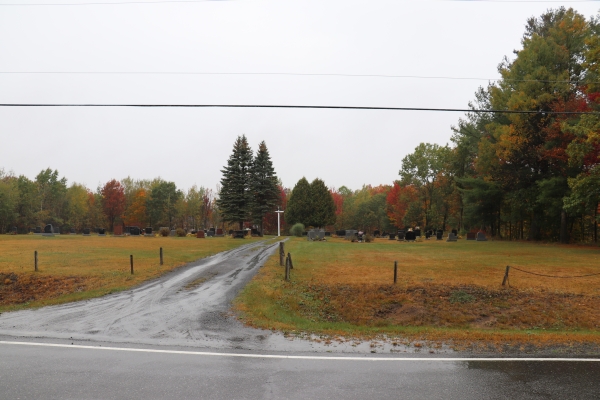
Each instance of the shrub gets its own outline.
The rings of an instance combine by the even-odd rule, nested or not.
[[[169,236],[170,232],[170,230],[169,229],[165,227],[161,227],[159,231],[159,235],[165,237]]]
[[[369,234],[366,234],[365,237],[365,242],[368,243],[374,242],[375,237]]]
[[[184,229],[180,228],[179,227],[176,231],[176,236],[179,237],[185,237],[186,235],[186,231]]]
[[[293,236],[301,237],[305,229],[305,226],[301,223],[297,223],[291,227],[290,230],[290,234],[295,235]]]

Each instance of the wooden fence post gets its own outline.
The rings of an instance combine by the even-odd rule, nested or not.
[[[288,256],[290,268],[291,269],[295,268],[293,266],[292,257],[291,259],[291,255],[292,254],[288,253]]]
[[[160,265],[163,265],[163,249],[164,248],[160,247]]]
[[[133,255],[130,255],[130,264],[131,272],[132,276],[134,274],[134,270]]]
[[[394,284],[398,283],[397,282],[397,261],[394,261]]]
[[[286,257],[285,266],[285,281],[289,281],[290,275],[290,264],[289,253],[287,259]]]
[[[280,262],[280,266],[284,266],[285,253],[284,246],[284,242],[280,242],[279,244]]]
[[[37,249],[34,253],[34,268],[35,272],[38,272],[38,254]]]
[[[502,286],[505,286],[507,283],[510,288],[509,278],[509,274],[510,266],[507,266],[505,272],[504,278],[502,284]]]

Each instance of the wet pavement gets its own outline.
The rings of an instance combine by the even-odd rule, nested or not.
[[[429,350],[408,345],[393,346],[385,341],[375,343],[344,341],[326,344],[300,338],[285,337],[279,333],[246,327],[229,314],[230,302],[278,247],[278,242],[263,241],[253,243],[195,262],[133,289],[91,300],[0,315],[0,398],[216,398],[381,398],[542,399],[553,398],[600,399],[600,362],[542,360],[464,359],[447,347]],[[56,344],[64,347],[47,347]]]

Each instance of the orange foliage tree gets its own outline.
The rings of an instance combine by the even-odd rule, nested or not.
[[[115,219],[121,216],[125,208],[125,199],[124,188],[119,181],[112,179],[111,181],[107,182],[101,190],[102,202],[102,207],[105,215],[109,223],[111,232],[113,231]]]
[[[126,209],[124,216],[124,221],[127,226],[133,226],[137,225],[144,226],[147,222],[147,217],[146,202],[147,194],[145,189],[141,188],[134,193],[132,202],[130,206]]]
[[[404,227],[404,219],[411,203],[414,203],[418,201],[418,193],[416,189],[413,185],[402,186],[396,182],[395,182],[393,186],[389,191],[386,199],[387,207],[387,214],[389,218],[396,227]]]

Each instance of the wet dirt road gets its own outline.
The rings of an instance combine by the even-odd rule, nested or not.
[[[278,243],[262,241],[244,245],[238,248],[203,259],[171,272],[162,277],[133,289],[91,300],[17,312],[0,314],[0,335],[87,340],[111,342],[181,345],[202,347],[262,349],[269,332],[245,327],[227,314],[231,301],[242,287],[247,283],[273,252],[277,249]]]

